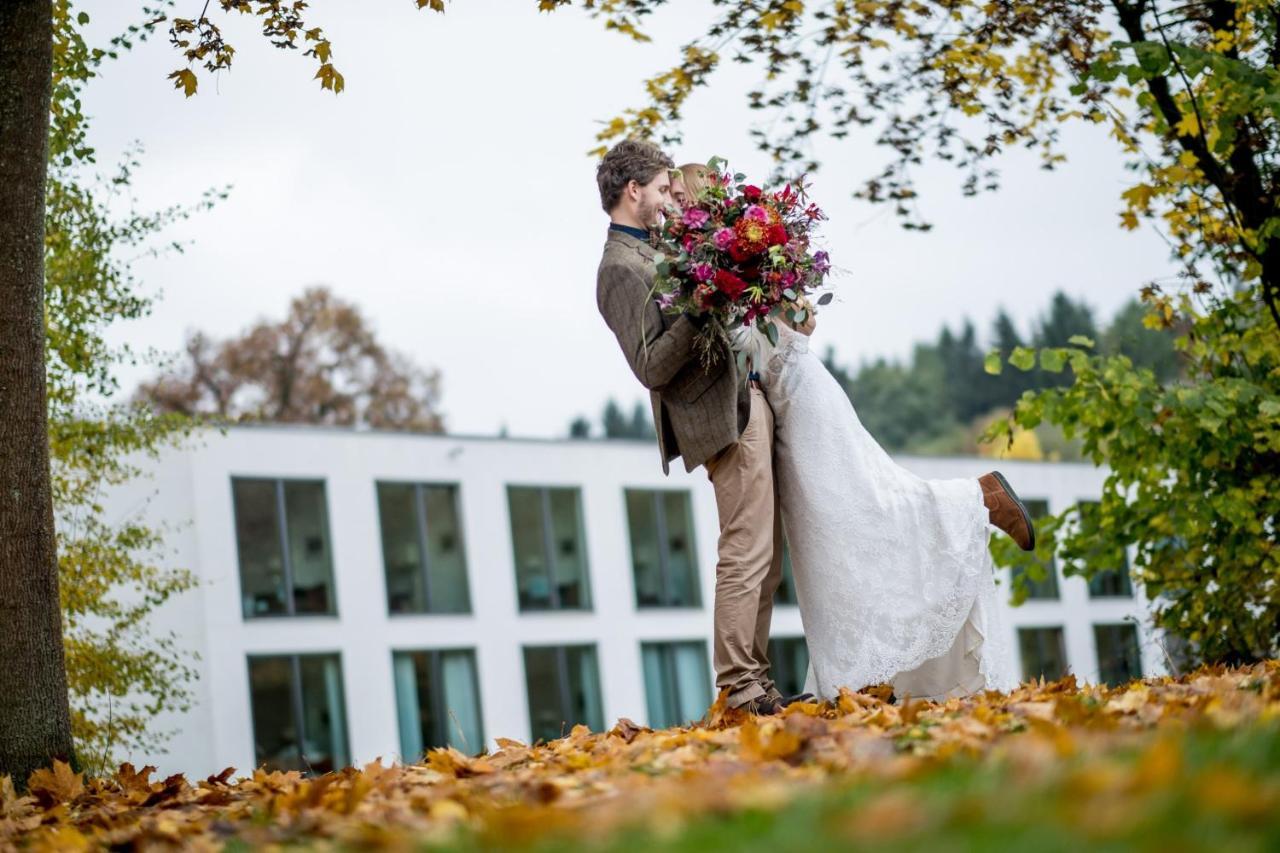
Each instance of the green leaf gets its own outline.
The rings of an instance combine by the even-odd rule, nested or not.
[[[1047,371],[1053,373],[1058,373],[1062,371],[1066,360],[1066,351],[1060,348],[1049,348],[1040,350],[1040,363],[1042,368]]]
[[[777,328],[774,324],[770,323],[766,325],[765,330],[766,335],[772,345],[777,346],[779,337]]]
[[[804,324],[808,316],[808,313],[806,309],[801,308],[795,312],[794,319],[795,324],[800,325]]]
[[[793,301],[797,299],[797,295],[793,289],[788,288],[783,290],[783,296],[787,299]]]
[[[1072,344],[1079,347],[1088,348],[1092,348],[1095,346],[1095,342],[1090,338],[1084,335],[1074,335],[1069,338],[1068,343]]]
[[[819,297],[816,304],[819,306],[824,306],[830,303],[834,298],[832,293],[826,293]]]
[[[1034,350],[1025,346],[1020,346],[1015,348],[1009,358],[1009,363],[1020,370],[1027,371],[1034,367],[1036,359],[1036,355]]]
[[[986,354],[984,361],[984,370],[987,374],[994,375],[1000,375],[1002,372],[1002,360],[1000,352],[996,349]]]

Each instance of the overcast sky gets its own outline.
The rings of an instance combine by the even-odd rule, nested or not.
[[[573,9],[538,15],[534,0],[456,0],[444,16],[417,11],[412,0],[316,1],[308,15],[328,33],[347,90],[336,98],[313,82],[314,60],[270,48],[245,20],[226,23],[237,50],[234,67],[185,100],[165,77],[181,63],[162,34],[110,65],[85,93],[101,164],[107,167],[135,140],[146,148],[135,189],[142,208],[194,201],[205,188],[232,184],[231,198],[171,232],[194,243],[185,254],[139,261],[135,268],[147,290],[162,293],[152,317],[116,327],[112,339],[172,352],[190,329],[228,337],[261,317],[281,318],[291,297],[319,283],[360,306],[385,344],[443,372],[443,409],[451,432],[558,437],[579,412],[594,418],[610,395],[629,406],[643,395],[594,304],[595,273],[608,219],[599,207],[590,149],[599,122],[640,101],[642,79],[670,65],[707,11],[692,3],[658,14],[649,27],[655,43],[637,45]],[[843,362],[907,354],[916,341],[934,337],[942,324],[973,318],[984,338],[996,307],[1004,306],[1025,329],[1056,288],[1088,301],[1105,318],[1150,279],[1171,273],[1166,247],[1151,230],[1127,233],[1117,227],[1118,196],[1129,176],[1103,128],[1067,127],[1068,164],[1044,173],[1034,157],[1020,152],[1001,161],[1005,187],[997,194],[965,200],[955,171],[929,168],[921,177],[922,206],[936,227],[927,235],[902,230],[889,210],[854,201],[850,191],[885,162],[870,133],[816,148],[823,165],[812,192],[831,217],[822,234],[834,262],[848,272],[835,281],[839,296],[819,317],[815,346],[833,346]],[[751,69],[732,68],[688,103],[684,145],[670,152],[678,162],[726,156],[738,170],[763,177],[769,166],[747,136],[760,115],[745,108],[744,90],[758,79]],[[122,29],[140,2],[88,0],[91,39]],[[150,371],[126,368],[120,375],[127,390]],[[179,0],[178,14],[196,15],[199,0]]]

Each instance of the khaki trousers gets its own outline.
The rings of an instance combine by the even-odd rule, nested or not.
[[[729,689],[728,703],[732,708],[777,692],[770,677],[767,650],[774,595],[782,576],[783,542],[777,485],[773,468],[774,416],[761,390],[753,385],[750,392],[750,418],[740,438],[704,464],[716,496],[720,530],[714,606],[713,653],[717,690]]]

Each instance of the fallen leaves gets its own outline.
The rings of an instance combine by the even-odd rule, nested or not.
[[[1060,807],[1092,838],[1114,838],[1136,826],[1145,804],[1177,802],[1168,792],[1175,782],[1194,793],[1196,803],[1222,820],[1252,825],[1275,820],[1280,807],[1280,780],[1275,773],[1260,779],[1224,762],[1189,765],[1184,742],[1189,733],[1257,729],[1280,721],[1280,661],[1239,668],[1206,668],[1177,679],[1153,678],[1112,689],[1078,685],[1072,677],[938,703],[920,700],[890,705],[885,690],[843,691],[834,702],[795,703],[778,717],[754,717],[717,702],[698,726],[653,730],[622,718],[607,733],[576,726],[566,737],[538,745],[500,738],[494,753],[470,757],[453,748],[431,750],[422,764],[386,766],[379,761],[317,777],[262,769],[235,780],[231,768],[192,784],[180,775],[152,781],[155,768],[124,765],[111,777],[86,779],[62,762],[33,774],[22,797],[8,778],[0,778],[0,849],[65,850],[157,845],[203,848],[321,843],[333,846],[414,846],[465,837],[489,844],[517,845],[551,836],[600,840],[635,826],[667,837],[707,816],[783,810],[798,797],[860,784],[875,785],[871,795],[829,821],[841,837],[854,840],[889,839],[1000,814],[1001,800],[962,793],[941,812],[904,786],[930,784],[944,767],[999,768],[1018,789],[1052,777],[1064,799]]]

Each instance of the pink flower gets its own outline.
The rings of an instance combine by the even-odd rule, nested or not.
[[[718,230],[713,235],[712,240],[717,249],[724,251],[728,250],[733,244],[736,238],[735,230],[726,227]]]
[[[699,282],[706,282],[712,280],[715,276],[715,268],[710,264],[703,262],[692,265],[691,271],[695,280]]]
[[[743,215],[746,219],[764,222],[768,222],[768,212],[763,206],[752,204],[747,207]]]
[[[682,220],[683,224],[688,227],[697,229],[705,225],[709,218],[709,214],[703,209],[694,207],[686,210],[683,215]]]
[[[677,294],[674,292],[667,292],[659,295],[655,300],[659,307],[665,310],[674,304],[677,298]]]
[[[781,275],[780,282],[784,288],[793,286],[797,282],[798,278],[797,274],[792,270],[786,270]]]

